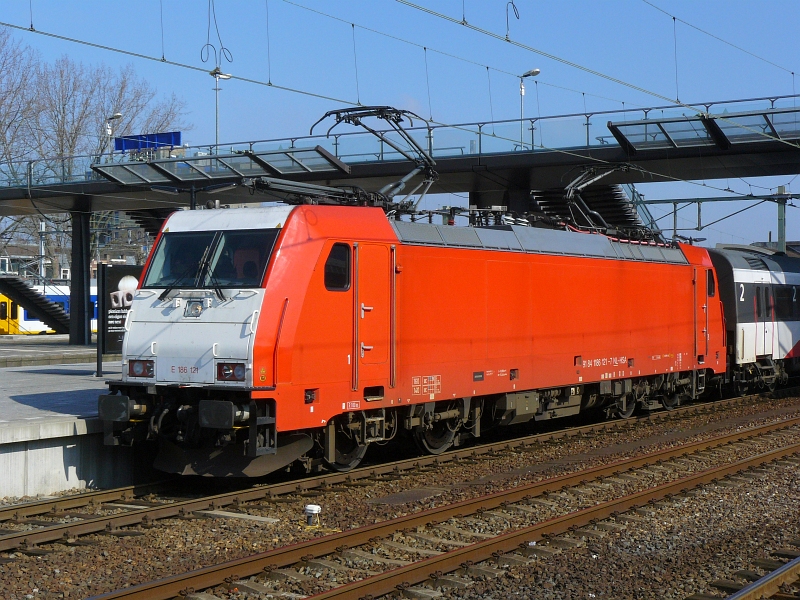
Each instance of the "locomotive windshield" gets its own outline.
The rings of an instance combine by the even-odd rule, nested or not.
[[[260,287],[276,239],[280,229],[260,229],[256,230],[235,230],[220,232],[185,232],[165,233],[161,239],[150,264],[142,287],[147,288],[243,288]]]

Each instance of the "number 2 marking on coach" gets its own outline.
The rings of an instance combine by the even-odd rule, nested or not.
[[[740,288],[741,292],[739,300],[742,301],[744,301],[744,285],[742,284],[740,284]]]

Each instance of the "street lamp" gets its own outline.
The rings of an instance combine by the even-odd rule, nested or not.
[[[520,82],[520,143],[521,149],[524,149],[524,94],[525,96],[524,78],[537,76],[541,72],[539,68],[535,68],[526,72],[519,76]]]
[[[218,93],[220,90],[219,81],[231,79],[232,75],[223,73],[218,66],[208,73],[215,78],[215,88],[213,88],[215,92],[215,143],[216,153],[219,153],[218,147],[219,143],[219,108]]]
[[[120,119],[124,116],[120,112],[116,112],[106,118],[105,127],[105,131],[108,138],[109,147],[111,152],[113,152],[113,148],[111,148],[111,142],[113,135],[113,127],[112,122]]]

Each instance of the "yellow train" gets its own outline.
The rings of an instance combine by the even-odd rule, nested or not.
[[[0,294],[0,335],[31,334],[39,334],[56,333],[43,322],[29,315],[26,309],[3,294]],[[48,285],[46,290],[40,288],[40,292],[44,292],[47,298],[54,302],[61,304],[65,311],[69,314],[69,288],[65,286],[56,286]],[[91,296],[93,315],[91,326],[92,333],[97,331],[96,288],[92,285]]]

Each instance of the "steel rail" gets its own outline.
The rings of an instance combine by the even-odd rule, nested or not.
[[[762,598],[769,598],[777,594],[781,585],[795,583],[800,577],[800,558],[796,558],[758,580],[746,586],[737,592],[727,597],[727,600],[758,600]]]
[[[509,552],[547,536],[563,534],[575,527],[584,526],[595,520],[605,519],[616,513],[623,512],[711,482],[715,480],[789,456],[800,453],[800,443],[798,443],[728,465],[711,469],[668,483],[550,520],[461,548],[371,577],[313,596],[316,600],[353,600],[367,596],[375,597],[393,592],[401,587],[425,581],[436,571],[447,572],[468,567],[471,562],[487,560],[498,552]]]
[[[95,596],[96,600],[123,599],[127,600],[168,599],[185,592],[187,588],[204,589],[277,568],[287,567],[308,558],[329,555],[346,548],[365,544],[374,538],[386,537],[400,530],[406,530],[498,507],[568,486],[574,486],[590,480],[673,458],[743,440],[798,424],[800,419],[794,419],[781,425],[774,424],[742,431],[682,447],[672,448],[562,476],[459,502],[276,549],[189,572]],[[414,573],[414,565],[390,572],[401,578],[385,584],[373,577],[368,580],[388,592],[401,582],[425,580],[433,571],[457,569],[465,560],[483,560],[482,548],[492,548],[488,555],[497,550],[507,551],[519,545],[523,537],[560,532],[575,524],[576,514],[588,521],[609,516],[612,512],[625,510],[699,484],[702,476],[691,476],[563,517],[550,520],[534,527],[502,535],[489,541],[467,547],[478,554],[448,552],[440,557],[458,557],[454,563],[436,563],[429,560],[422,561],[424,576],[416,579],[409,574]],[[709,481],[746,468],[799,452],[800,443],[756,457],[703,472]],[[370,586],[363,587],[357,582],[339,589],[358,590],[358,594],[341,596],[345,598],[355,598],[377,589]]]
[[[500,452],[529,451],[542,442],[567,440],[590,433],[634,427],[639,420],[671,420],[682,415],[715,411],[722,401],[725,406],[738,404],[759,398],[759,394],[709,403],[691,405],[674,410],[649,414],[645,416],[605,422],[539,434],[453,451],[440,455],[418,457],[363,468],[346,473],[330,473],[309,478],[220,494],[190,501],[173,503],[119,514],[63,524],[57,524],[38,530],[31,530],[0,536],[0,551],[56,541],[142,523],[147,525],[150,521],[177,516],[199,510],[216,509],[249,501],[268,500],[281,495],[314,491],[324,492],[336,485],[385,476],[427,467],[436,467],[465,458],[471,459]],[[106,502],[121,499],[132,489],[128,487],[104,492],[88,493],[59,499],[10,506],[0,513],[5,519],[50,514],[57,516],[59,510],[84,506],[108,493]],[[774,424],[783,428],[788,421],[782,421]]]
[[[56,498],[9,505],[0,507],[0,522],[14,519],[18,519],[50,513],[83,507],[93,503],[100,503],[118,500],[130,500],[136,497],[160,491],[169,485],[169,481],[164,480],[156,482],[139,484],[106,490],[93,491]]]
[[[149,525],[152,521],[179,516],[185,516],[200,510],[213,510],[250,501],[268,500],[280,495],[313,491],[325,492],[340,484],[346,484],[363,479],[378,478],[400,472],[399,464],[407,469],[441,464],[436,455],[377,466],[359,473],[355,478],[353,473],[332,473],[301,481],[294,481],[240,491],[230,492],[134,510],[128,512],[54,525],[38,530],[28,530],[0,536],[0,552],[18,548],[30,548],[38,544],[58,541],[99,532],[109,532],[122,528],[141,524]],[[800,424],[800,417],[739,431],[718,437],[621,461],[614,464],[616,469],[624,468],[629,469],[657,460],[661,460],[705,448],[711,445],[720,445]],[[512,445],[506,441],[494,445],[482,446],[467,452],[466,457],[472,457],[490,454],[499,448],[504,451],[518,451],[523,444]],[[563,477],[574,478],[599,477],[607,467],[601,466],[545,481],[561,482],[558,486],[568,485]],[[570,439],[569,431],[543,435],[558,439]],[[522,438],[530,445],[536,441],[529,438]],[[530,486],[519,486],[517,490],[526,489]]]
[[[764,393],[683,406],[670,411],[655,412],[627,418],[607,421],[550,432],[524,436],[513,439],[448,451],[440,455],[416,457],[388,463],[358,468],[343,475],[335,473],[307,478],[295,483],[274,484],[257,488],[261,490],[269,490],[273,496],[299,491],[306,491],[329,484],[375,477],[380,474],[391,474],[431,465],[435,466],[465,458],[474,458],[499,451],[513,451],[544,442],[580,436],[590,433],[616,430],[634,426],[641,421],[655,421],[670,420],[698,413],[713,412],[719,407],[735,406],[764,397]],[[51,499],[0,506],[0,522],[79,508],[95,503],[129,499],[162,490],[169,484],[169,480],[110,489],[88,492]],[[778,390],[781,398],[800,392],[800,387]],[[227,493],[233,497],[242,496],[245,491]],[[254,500],[265,496],[257,494]],[[217,496],[217,500],[221,502],[222,496]],[[295,490],[292,486],[302,486]]]

